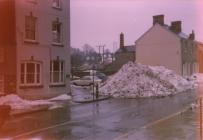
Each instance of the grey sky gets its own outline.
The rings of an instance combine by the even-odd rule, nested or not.
[[[71,0],[71,45],[74,47],[80,47],[86,43],[90,44],[94,47],[101,44],[105,44],[108,48],[113,49],[113,44],[115,42],[119,43],[119,35],[122,31],[125,35],[125,44],[128,45],[134,44],[137,39],[152,26],[152,16],[159,14],[165,14],[165,23],[170,25],[170,22],[176,20],[182,20],[182,31],[187,34],[188,34],[194,29],[196,35],[196,39],[203,42],[203,30],[200,29],[203,24],[203,18],[201,15],[200,11],[203,4],[200,0]],[[114,50],[116,49],[114,46]]]

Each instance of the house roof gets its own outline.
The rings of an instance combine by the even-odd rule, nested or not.
[[[131,45],[127,46],[124,46],[123,50],[122,48],[119,48],[116,52],[116,53],[127,52],[135,52],[135,45]]]
[[[167,24],[163,25],[163,26],[157,23],[155,25],[150,28],[139,38],[134,42],[136,43],[137,42],[149,32],[153,27],[158,25],[169,32],[173,34],[177,37],[181,39],[189,39],[189,35],[186,34],[182,32],[178,33],[178,34],[173,32],[172,30],[171,32],[170,26],[166,25]],[[199,43],[198,41],[194,40],[193,39],[194,42]]]
[[[190,37],[188,35],[182,32],[181,32],[177,34],[172,31],[171,32],[170,26],[166,25],[162,26],[170,32],[176,35],[181,38],[188,39]]]

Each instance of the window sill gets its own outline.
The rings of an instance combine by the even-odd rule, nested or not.
[[[24,43],[34,44],[38,44],[40,43],[35,40],[30,40],[26,39],[25,41],[24,39]]]
[[[62,11],[62,8],[61,7],[53,6],[52,7],[52,8],[58,10]]]
[[[43,85],[20,85],[20,87],[18,88],[23,89],[36,88],[43,88]]]
[[[33,4],[37,4],[37,1],[35,0],[28,0],[28,2]]]
[[[64,84],[50,84],[49,87],[63,87],[67,86],[63,83]]]
[[[58,43],[54,42],[51,44],[54,46],[58,46],[62,47],[65,46],[61,43]]]

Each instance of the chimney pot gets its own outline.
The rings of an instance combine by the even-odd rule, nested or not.
[[[157,23],[163,26],[164,24],[164,15],[157,15],[153,16],[153,25],[155,25]]]
[[[194,40],[195,40],[195,34],[193,29],[192,32],[189,36],[189,39]]]
[[[172,21],[171,24],[171,28],[170,26],[171,31],[176,32],[174,33],[178,33],[182,32],[182,27],[181,26],[182,22],[180,21]]]
[[[120,35],[120,48],[123,49],[124,47],[124,34],[122,32]]]

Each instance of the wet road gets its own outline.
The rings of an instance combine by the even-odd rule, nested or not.
[[[163,98],[143,99],[115,99],[107,100],[96,103],[84,104],[68,105],[67,108],[63,109],[52,110],[47,112],[41,112],[28,115],[11,118],[0,132],[0,138],[11,137],[11,136],[15,139],[20,139],[18,140],[34,138],[38,140],[106,140],[115,139],[128,132],[133,130],[138,129],[143,126],[167,116],[183,109],[189,104],[194,101],[196,97],[193,91],[187,93],[183,93],[168,97]]]
[[[134,130],[116,139],[117,140],[199,140],[199,132],[200,132],[199,128],[198,111],[187,110],[187,111],[163,121],[156,124],[150,126],[146,128],[142,128],[138,130]]]

